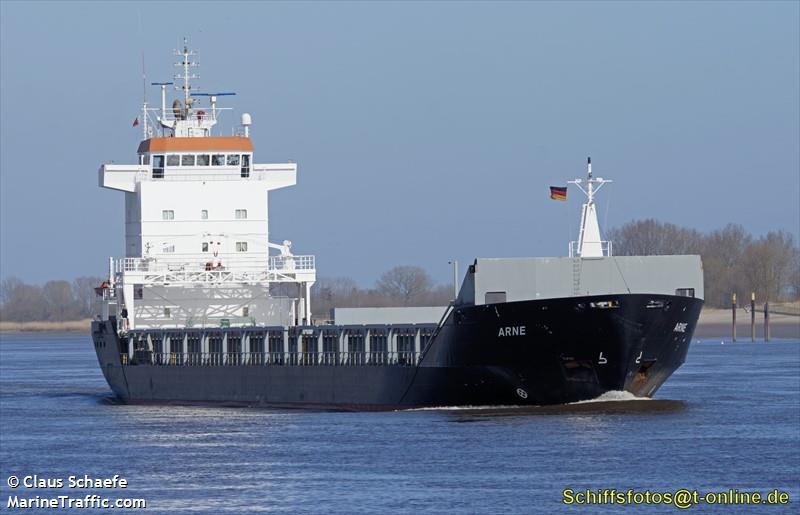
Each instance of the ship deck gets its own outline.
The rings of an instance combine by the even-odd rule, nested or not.
[[[125,366],[147,365],[170,366],[301,366],[327,365],[348,366],[380,365],[413,366],[418,364],[425,348],[436,332],[437,324],[383,324],[379,325],[345,325],[208,328],[164,329],[133,330],[120,338],[120,363]]]

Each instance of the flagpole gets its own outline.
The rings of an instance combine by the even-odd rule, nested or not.
[[[147,106],[146,85],[146,77],[145,66],[144,49],[141,53],[142,67],[143,93],[143,100],[142,113],[143,119],[142,124],[143,136],[143,140],[147,140],[148,136]]]
[[[138,11],[138,23],[140,36],[142,44],[141,53],[142,76],[143,92],[142,119],[143,140],[148,139],[147,99],[146,78],[145,64],[144,45],[144,35],[141,10],[140,8]]]

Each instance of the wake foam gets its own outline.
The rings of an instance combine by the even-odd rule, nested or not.
[[[581,404],[601,402],[633,401],[651,401],[652,399],[648,397],[638,397],[627,391],[608,391],[593,399],[578,401],[568,404]]]
[[[486,410],[509,409],[519,409],[527,406],[511,405],[464,405],[462,406],[441,406],[425,407],[401,409],[395,411],[471,411]]]
[[[638,401],[653,401],[648,397],[638,397],[627,391],[608,391],[593,399],[583,400],[565,404],[547,405],[476,405],[454,406],[437,406],[402,409],[396,411],[466,411],[470,412],[489,411],[503,411],[528,410],[537,408],[546,409],[558,409],[559,406],[562,407],[600,403]]]

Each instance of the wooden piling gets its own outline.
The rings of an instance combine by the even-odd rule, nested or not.
[[[737,304],[736,297],[736,293],[732,293],[732,305],[731,303],[732,308],[732,341],[735,342],[736,340],[736,310]]]
[[[767,300],[764,305],[764,336],[765,342],[770,341],[770,332],[769,309],[769,304]]]
[[[751,301],[750,305],[751,313],[751,342],[755,342],[756,338],[756,331],[755,322],[756,318],[755,307],[755,293],[751,291]]]

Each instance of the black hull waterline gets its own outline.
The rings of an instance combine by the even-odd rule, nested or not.
[[[123,403],[211,404],[369,410],[443,406],[514,405],[541,405],[566,403],[595,398],[608,391],[626,391],[638,397],[651,397],[685,359],[703,302],[693,297],[665,295],[625,294],[538,300],[454,307],[423,351],[417,364],[295,364],[189,365],[184,359],[175,364],[155,364],[150,360],[127,360],[127,341],[117,333],[115,320],[92,323],[92,334],[100,366],[111,389]]]

